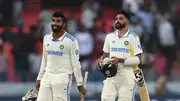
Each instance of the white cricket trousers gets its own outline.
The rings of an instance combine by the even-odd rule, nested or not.
[[[129,70],[122,70],[121,72],[116,74],[117,75],[111,78],[107,78],[107,79],[103,81],[104,85],[102,91],[101,97],[101,101],[115,101],[118,96],[118,101],[132,101],[134,100],[135,86],[136,85],[135,81],[134,77],[135,78],[133,71]]]
[[[54,74],[46,72],[45,73],[41,81],[41,83],[38,96],[37,101],[70,101],[70,97],[69,94],[71,86],[72,78],[73,77],[69,74],[64,73]]]

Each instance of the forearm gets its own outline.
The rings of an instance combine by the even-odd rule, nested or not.
[[[80,67],[73,67],[74,73],[75,79],[76,77],[77,86],[82,86],[83,85],[83,81],[82,72]]]
[[[130,57],[123,60],[123,65],[126,66],[135,66],[140,64],[140,60],[138,56],[132,56],[134,57]]]
[[[44,44],[45,37],[44,35],[43,44],[43,51],[41,63],[40,70],[38,75],[37,80],[41,80],[45,72],[45,70],[47,63],[47,56],[45,47],[46,47]]]
[[[141,56],[141,54],[137,54],[136,56],[132,56],[127,58],[118,58],[118,62],[125,66],[136,66],[140,64]]]
[[[41,64],[40,70],[37,77],[37,80],[41,80],[44,74],[45,70],[45,64]]]
[[[46,56],[43,52],[43,57],[42,57],[40,69],[37,77],[37,80],[41,80],[45,72],[46,65],[47,63]]]
[[[83,79],[82,75],[81,66],[79,60],[79,56],[75,55],[72,55],[71,59],[72,63],[72,69],[73,67],[74,74],[77,84],[77,86],[79,86],[83,85]]]
[[[77,86],[82,86],[83,84],[83,79],[82,75],[81,66],[79,60],[79,48],[78,43],[79,42],[75,41],[71,44],[71,53],[70,51],[71,55],[71,62],[74,73],[75,79],[76,77]]]

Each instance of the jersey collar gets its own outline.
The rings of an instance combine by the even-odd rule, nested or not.
[[[123,37],[127,37],[129,33],[129,28],[128,31],[122,36],[121,37],[118,33],[118,30],[115,31],[115,35],[119,37],[119,38]]]
[[[66,34],[66,30],[65,32],[61,37],[56,40],[55,40],[52,35],[51,33],[51,37],[50,37],[52,41],[61,41],[65,34]]]

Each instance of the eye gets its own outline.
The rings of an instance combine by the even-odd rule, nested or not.
[[[62,21],[58,19],[57,22],[60,23]]]
[[[55,19],[52,19],[53,22],[55,22]]]
[[[119,17],[119,20],[123,20],[123,17]]]

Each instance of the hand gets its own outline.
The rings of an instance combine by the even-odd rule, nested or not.
[[[103,61],[100,57],[100,59],[98,59],[96,63],[98,67],[101,67],[103,63]]]
[[[112,64],[118,64],[120,60],[120,59],[115,56],[112,57],[114,60]]]
[[[86,94],[86,89],[82,86],[78,86],[78,89],[81,94],[81,95],[85,96]]]
[[[38,80],[36,82],[36,89],[39,90],[40,86],[40,82],[42,81]]]
[[[108,64],[114,61],[114,59],[110,58],[105,58],[103,61],[103,65]]]

